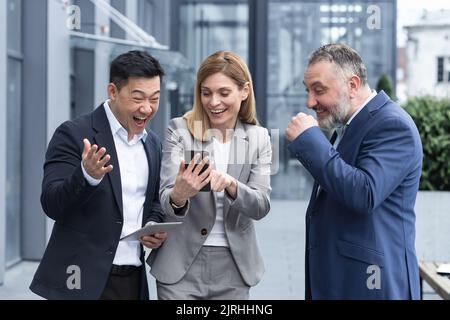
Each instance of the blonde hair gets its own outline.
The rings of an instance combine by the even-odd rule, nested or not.
[[[221,73],[232,79],[241,91],[245,84],[249,83],[249,93],[248,98],[242,101],[238,117],[242,122],[255,125],[259,124],[256,115],[256,105],[254,95],[252,78],[248,68],[244,61],[237,55],[228,51],[219,51],[206,58],[201,64],[197,73],[197,77],[194,95],[194,104],[192,109],[184,114],[183,118],[186,119],[188,129],[195,139],[202,141],[209,139],[207,135],[210,128],[210,124],[208,116],[203,107],[201,101],[201,85],[207,77],[217,73]],[[202,127],[194,126],[198,121],[202,123]]]

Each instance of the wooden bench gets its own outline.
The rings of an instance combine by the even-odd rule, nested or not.
[[[420,280],[421,298],[422,300],[423,296],[423,281],[427,282],[436,292],[440,296],[445,300],[450,300],[450,278],[447,276],[438,274],[436,271],[439,266],[442,262],[419,261]]]

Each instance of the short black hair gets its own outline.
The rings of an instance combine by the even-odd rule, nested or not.
[[[110,66],[110,83],[114,83],[119,90],[128,83],[128,79],[131,77],[139,77],[152,78],[158,76],[162,78],[165,73],[159,62],[153,57],[145,51],[133,50],[120,55],[113,60]]]

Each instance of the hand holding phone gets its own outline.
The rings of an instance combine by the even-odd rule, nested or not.
[[[203,151],[204,158],[202,158],[202,152],[187,151],[185,160],[182,160],[180,164],[178,174],[176,178],[175,183],[170,195],[170,199],[173,204],[177,206],[182,206],[186,203],[187,199],[194,196],[201,191],[211,191],[210,183],[212,166],[209,165],[209,159],[207,153]]]
[[[197,175],[200,175],[204,173],[209,167],[209,161],[207,162],[202,161],[208,157],[209,160],[209,153],[206,151],[202,151],[188,150],[186,151],[185,152],[185,169],[188,169],[189,165],[192,161],[194,161],[193,166],[193,172],[197,172]],[[201,192],[207,192],[211,191],[211,185],[209,181],[200,191]],[[200,154],[200,158],[196,159],[194,157],[199,154]],[[202,166],[198,169],[197,171],[198,166]]]

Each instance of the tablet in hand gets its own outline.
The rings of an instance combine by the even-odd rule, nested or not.
[[[170,222],[158,223],[151,221],[150,221],[142,228],[120,239],[122,241],[138,241],[142,236],[146,236],[162,232],[168,232],[173,230],[178,226],[182,224],[182,222]]]

